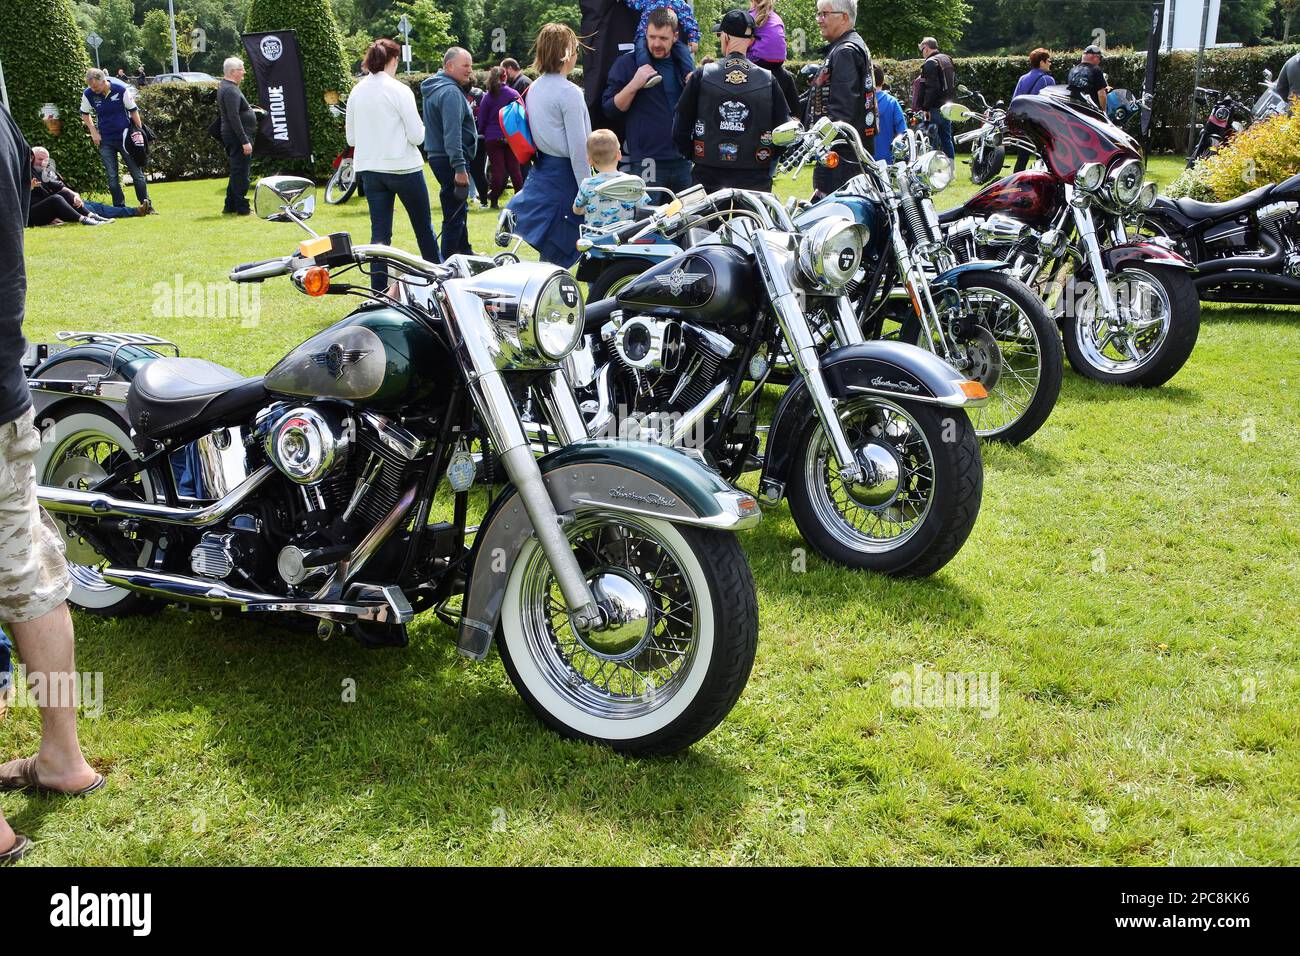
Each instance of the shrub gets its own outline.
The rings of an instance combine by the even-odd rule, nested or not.
[[[218,142],[207,134],[207,127],[217,115],[216,83],[161,83],[144,87],[138,92],[137,100],[145,120],[158,137],[150,148],[149,170],[170,179],[178,179],[225,175],[228,169],[226,155]]]
[[[342,44],[342,37],[329,0],[250,0],[245,32],[294,30],[301,53],[313,156],[310,160],[289,160],[267,157],[255,163],[259,172],[294,172],[324,180],[331,174],[333,158],[346,146],[345,127],[330,112],[324,97],[326,92],[335,92],[345,98],[352,84]],[[252,103],[257,103],[256,82],[251,68],[245,80],[245,94]]]
[[[1202,160],[1196,166],[1205,168],[1198,176],[1208,185],[1217,201],[1227,201],[1269,182],[1279,182],[1300,172],[1300,97],[1292,99],[1292,114],[1273,117],[1253,125],[1234,137],[1215,154]]]
[[[0,30],[0,54],[13,117],[30,145],[48,148],[60,174],[80,192],[104,192],[107,184],[99,154],[83,127],[79,110],[86,72],[91,66],[82,37],[77,29],[70,0],[6,0],[4,28]],[[49,102],[57,108],[63,127],[59,134],[52,133],[43,120],[42,107]]]

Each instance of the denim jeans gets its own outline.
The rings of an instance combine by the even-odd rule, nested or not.
[[[86,211],[94,214],[102,218],[124,218],[137,216],[135,209],[124,206],[116,206],[83,199],[83,205]]]
[[[440,186],[439,199],[443,218],[441,233],[441,251],[443,260],[455,254],[472,252],[467,227],[469,199],[458,199],[455,195],[455,172],[448,158],[429,156],[429,164]]]
[[[950,158],[955,160],[955,149],[951,122],[941,114],[937,108],[929,111],[929,128],[932,148],[940,151]]]
[[[109,188],[112,198],[112,205],[120,207],[125,206],[125,200],[120,181],[120,175],[117,159],[119,155],[123,159],[132,178],[134,189],[138,202],[142,203],[149,199],[146,179],[133,159],[127,151],[120,136],[102,138],[100,148],[100,153],[107,175]]]
[[[437,242],[432,229],[429,194],[422,169],[408,173],[393,173],[363,170],[360,174],[370,213],[372,243],[387,244],[391,243],[395,200],[400,199],[415,233],[421,257],[429,261],[440,262]],[[371,277],[371,289],[382,290],[388,285],[387,270],[377,265]]]
[[[4,631],[0,628],[0,695],[6,692],[12,684],[13,677],[12,672],[11,643]]]
[[[244,155],[242,142],[232,138],[223,139],[223,144],[227,152],[229,167],[229,179],[223,212],[232,213],[242,213],[250,209],[247,193],[250,185],[251,167],[251,155]]]

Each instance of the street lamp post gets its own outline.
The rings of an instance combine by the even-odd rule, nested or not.
[[[174,7],[173,0],[168,0],[169,27],[169,31],[172,50],[172,73],[179,73],[178,50],[176,36]]]

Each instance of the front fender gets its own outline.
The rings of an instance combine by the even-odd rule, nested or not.
[[[1102,251],[1102,262],[1108,274],[1113,274],[1129,264],[1140,263],[1183,269],[1189,271],[1196,271],[1196,265],[1169,247],[1159,242],[1143,239],[1109,247]]]
[[[899,342],[872,341],[833,350],[822,357],[821,366],[827,389],[832,399],[846,400],[868,395],[962,409],[984,405],[988,400],[981,387],[975,387],[952,367],[929,351]],[[793,464],[801,431],[815,412],[805,382],[800,377],[789,387],[776,408],[770,427],[760,486],[764,500],[773,503],[781,498]]]
[[[958,288],[960,279],[963,274],[974,272],[1000,271],[1009,268],[1009,263],[995,260],[972,260],[945,271],[930,282],[931,289],[936,292],[940,292]]]
[[[717,474],[682,451],[644,443],[588,439],[560,449],[537,461],[557,512],[563,516],[589,511],[615,511],[723,531],[743,531],[756,525],[762,516],[753,497],[732,487]],[[534,527],[514,487],[501,495],[480,526],[473,548],[458,647],[460,654],[481,660],[488,652],[501,613],[508,577]]]

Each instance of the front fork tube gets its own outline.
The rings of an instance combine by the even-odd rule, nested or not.
[[[923,272],[915,263],[900,237],[896,244],[896,251],[904,284],[911,295],[912,303],[922,327],[926,334],[926,347],[935,352],[933,342],[937,340],[943,353],[941,357],[951,365],[958,367],[959,360],[954,354],[943,330],[928,282]]]
[[[480,376],[472,385],[472,394],[483,418],[487,422],[500,460],[523,503],[540,545],[556,577],[577,629],[584,632],[601,625],[603,617],[565,533],[519,418],[514,400],[499,371],[494,369]],[[564,424],[554,423],[561,432],[573,425],[566,414]],[[568,391],[569,399],[572,405],[572,392]],[[585,427],[580,434],[585,437]]]
[[[860,478],[860,469],[855,455],[848,441],[821,371],[819,352],[799,303],[798,297],[792,290],[773,297],[772,304],[786,338],[796,369],[805,382],[814,408],[830,443],[832,452],[846,481],[853,482]],[[843,321],[844,311],[837,312],[837,324]]]
[[[1117,302],[1102,260],[1101,247],[1091,209],[1084,205],[1078,205],[1075,209],[1075,221],[1083,248],[1093,275],[1094,283],[1105,318],[1113,326],[1119,322]]]

